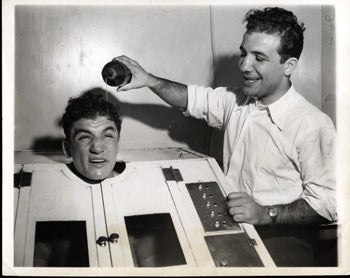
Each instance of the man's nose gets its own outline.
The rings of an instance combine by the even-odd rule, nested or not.
[[[242,73],[243,72],[248,72],[252,71],[252,62],[250,57],[246,56],[247,57],[242,57],[239,61],[239,67]]]
[[[91,144],[90,147],[90,151],[93,153],[98,154],[103,152],[104,150],[104,145],[102,139],[98,138],[95,138]]]

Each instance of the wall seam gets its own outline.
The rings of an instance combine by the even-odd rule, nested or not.
[[[212,9],[212,5],[210,5],[209,8],[210,31],[210,37],[212,56],[212,72],[213,80],[212,85],[214,89],[216,86],[216,56],[215,41],[214,22],[213,14]],[[208,138],[207,154],[209,155],[210,153],[212,141],[212,127],[209,127]]]

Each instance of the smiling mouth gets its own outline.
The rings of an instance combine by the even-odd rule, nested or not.
[[[257,78],[247,77],[243,76],[244,84],[244,85],[249,86],[253,85],[261,79],[262,78]]]

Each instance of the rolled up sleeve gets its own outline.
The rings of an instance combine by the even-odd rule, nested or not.
[[[208,106],[207,101],[207,96],[209,92],[213,91],[213,89],[211,88],[206,88],[201,86],[195,85],[188,85],[188,97],[187,108],[185,112],[184,113],[185,116],[190,116],[194,117],[198,119],[205,119],[207,122],[207,110]]]
[[[320,215],[331,221],[337,221],[336,198],[336,161],[335,157],[336,153],[336,133],[334,128],[330,127],[323,127],[308,134],[307,139],[303,145],[300,155],[301,171],[304,189],[301,197]]]
[[[220,129],[223,129],[228,118],[228,114],[231,109],[236,106],[236,97],[234,93],[229,91],[224,87],[213,88],[196,85],[188,85],[188,97],[187,108],[183,115],[187,116],[191,116],[199,119],[203,119],[207,122],[209,126]]]

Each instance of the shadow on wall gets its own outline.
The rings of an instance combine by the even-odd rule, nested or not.
[[[215,78],[212,82],[211,87],[229,87],[233,88],[241,86],[241,81],[242,79],[238,64],[239,55],[228,55],[217,57],[215,62],[214,73]],[[208,155],[214,157],[218,162],[220,166],[222,166],[223,150],[223,139],[224,135],[223,131],[211,128],[211,133],[210,140],[209,151]]]
[[[215,74],[215,84],[212,85],[215,87],[233,87],[233,88],[241,86],[242,76],[238,66],[239,55],[228,55],[224,56],[220,56],[216,58],[214,74]]]
[[[124,118],[128,117],[157,129],[163,130],[167,130],[170,138],[174,141],[184,143],[192,150],[212,156],[222,165],[223,132],[212,128],[209,131],[204,121],[199,120],[192,118],[183,116],[181,111],[177,109],[162,105],[152,104],[137,104],[122,102],[118,100],[114,93],[108,92],[108,100],[118,105],[120,109],[121,114]],[[235,55],[229,56],[219,56],[216,61],[214,74],[216,74],[211,83],[211,87],[238,87],[241,82],[241,75],[237,65],[239,56]],[[31,149],[44,155],[43,151],[53,150],[60,151],[61,147],[62,137],[45,136],[34,139]],[[92,92],[105,95],[106,91],[101,88],[93,88],[81,94]],[[60,117],[56,122],[57,127],[62,128]]]
[[[137,104],[122,102],[118,100],[114,93],[108,92],[108,100],[118,106],[122,117],[124,118],[128,117],[157,129],[163,130],[167,130],[170,138],[175,141],[184,143],[192,150],[202,153],[207,153],[208,139],[208,130],[204,121],[202,121],[189,117],[185,117],[179,109],[169,107],[155,104]],[[44,155],[44,151],[60,151],[63,137],[42,136],[34,139],[31,148],[33,150],[39,154]],[[82,94],[91,93],[101,94],[106,97],[106,91],[101,88],[94,88],[82,93]],[[60,128],[62,128],[61,118],[58,118],[55,124]],[[144,140],[152,140],[152,138],[148,139],[144,137]],[[123,125],[121,133],[123,137]]]

